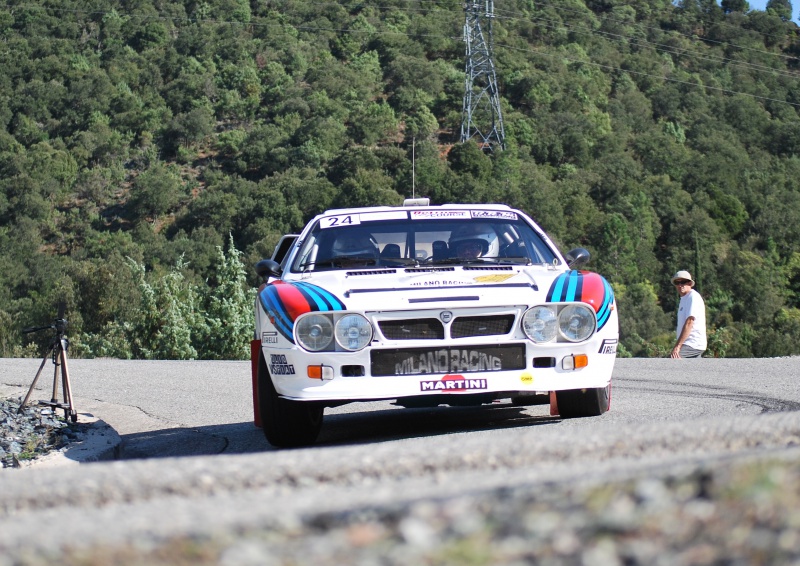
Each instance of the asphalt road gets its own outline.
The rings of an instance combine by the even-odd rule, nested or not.
[[[354,404],[328,411],[319,444],[309,449],[273,451],[253,425],[249,365],[245,362],[159,362],[103,360],[70,360],[71,379],[77,412],[93,414],[113,427],[123,438],[125,460],[52,470],[29,469],[0,472],[0,566],[29,552],[56,553],[63,546],[145,544],[171,537],[193,537],[273,524],[289,525],[308,513],[342,512],[369,506],[389,506],[413,500],[439,499],[509,486],[532,486],[661,473],[666,469],[741,456],[780,454],[800,445],[800,357],[759,360],[718,360],[618,359],[613,381],[611,412],[597,418],[564,421],[551,417],[547,406],[518,407],[500,403],[480,409],[399,409],[387,403]],[[0,363],[0,385],[27,389],[37,369],[38,360],[3,359]],[[34,399],[48,397],[52,373],[42,377]]]

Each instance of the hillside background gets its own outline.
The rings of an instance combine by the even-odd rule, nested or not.
[[[581,245],[593,254],[588,268],[608,276],[618,297],[623,355],[663,356],[672,344],[677,294],[668,279],[678,268],[691,270],[707,303],[711,355],[740,357],[800,354],[800,40],[791,2],[770,0],[763,12],[740,0],[683,0],[495,0],[494,53],[507,139],[506,150],[484,153],[474,143],[458,144],[464,86],[463,5],[455,0],[396,0],[336,2],[300,0],[125,1],[9,0],[0,7],[0,357],[40,355],[49,333],[22,334],[22,328],[52,322],[59,301],[66,302],[72,356],[140,358],[245,358],[252,329],[253,263],[270,255],[281,234],[298,231],[315,214],[329,207],[398,204],[412,193],[412,150],[416,196],[429,196],[433,202],[500,202],[525,210],[553,236],[563,251]]]

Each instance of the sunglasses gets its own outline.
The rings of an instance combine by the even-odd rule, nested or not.
[[[690,284],[690,281],[682,280],[676,280],[678,281],[674,281],[674,285],[677,286],[681,286]]]

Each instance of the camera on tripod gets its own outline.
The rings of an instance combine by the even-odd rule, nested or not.
[[[77,413],[74,407],[67,364],[67,351],[69,342],[65,335],[68,322],[65,318],[66,304],[61,301],[58,305],[58,314],[53,324],[23,329],[22,333],[30,333],[48,329],[54,330],[54,334],[34,379],[25,398],[20,405],[19,412],[25,407],[29,399],[48,358],[52,355],[52,361],[55,366],[51,401],[39,401],[39,405],[47,405],[55,409],[59,408],[64,410],[65,419],[69,419],[73,422],[77,422]],[[58,385],[59,369],[61,376],[61,383],[64,399],[64,403],[58,402]]]
[[[42,330],[51,329],[55,330],[56,334],[61,335],[65,334],[68,322],[64,317],[65,315],[66,305],[63,301],[58,304],[58,312],[57,316],[54,320],[53,324],[35,327],[24,328],[21,333],[26,334],[40,331]]]

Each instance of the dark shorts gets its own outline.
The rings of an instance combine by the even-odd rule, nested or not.
[[[683,344],[680,349],[680,358],[700,358],[705,350],[700,350],[689,347]]]

